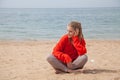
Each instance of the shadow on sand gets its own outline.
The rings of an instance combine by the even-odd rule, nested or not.
[[[120,72],[120,70],[114,70],[102,69],[87,69],[82,71],[83,74],[93,74],[106,73],[116,73]],[[80,71],[79,71],[77,72],[74,73],[77,74],[81,73]]]

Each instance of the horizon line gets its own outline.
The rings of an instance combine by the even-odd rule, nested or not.
[[[116,7],[117,6],[113,7],[55,7],[57,8],[53,7],[9,7],[11,8],[7,7],[0,7],[0,9],[11,9],[9,8],[14,9],[23,9],[21,8],[25,9],[29,8],[27,9],[34,8],[32,9],[37,8],[35,9],[39,8],[44,9],[48,9],[52,8],[50,9],[62,8],[60,9],[65,8],[120,8],[120,6]]]

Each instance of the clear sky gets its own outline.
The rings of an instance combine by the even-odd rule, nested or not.
[[[120,0],[0,0],[0,8],[74,8],[89,7],[120,7]]]

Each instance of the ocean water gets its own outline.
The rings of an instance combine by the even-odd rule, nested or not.
[[[10,8],[6,9],[0,8],[0,40],[41,40],[41,39],[45,40],[58,39],[64,34],[67,32],[66,29],[67,24],[71,21],[74,20],[80,21],[82,23],[83,33],[85,38],[88,39],[119,39],[120,41],[120,7],[116,8],[47,8],[30,8],[22,9],[24,8],[19,9],[19,8],[12,9]]]

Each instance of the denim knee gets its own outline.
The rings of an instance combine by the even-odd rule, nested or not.
[[[50,62],[54,60],[56,58],[51,54],[47,57],[47,61]]]

